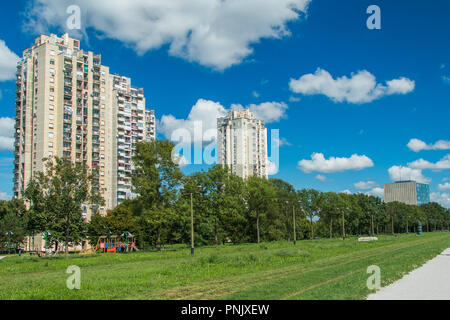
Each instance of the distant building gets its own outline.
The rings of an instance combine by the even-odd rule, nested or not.
[[[218,164],[229,167],[232,173],[237,175],[245,179],[251,176],[255,176],[268,178],[267,131],[264,121],[256,119],[249,109],[240,111],[230,111],[226,117],[217,119],[217,132]]]
[[[392,202],[396,201],[411,205],[419,205],[430,202],[430,189],[428,184],[419,183],[414,181],[399,181],[394,183],[384,185],[384,194],[385,202]]]

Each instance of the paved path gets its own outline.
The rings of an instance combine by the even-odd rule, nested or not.
[[[450,247],[435,258],[429,261],[419,268],[406,275],[401,279],[377,292],[368,296],[367,300],[450,300]]]
[[[0,256],[0,260],[6,257],[7,256]]]

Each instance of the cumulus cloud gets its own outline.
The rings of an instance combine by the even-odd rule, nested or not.
[[[228,112],[220,103],[208,100],[199,99],[192,108],[187,118],[188,119],[178,119],[171,115],[163,115],[158,126],[161,133],[167,138],[171,140],[177,140],[179,135],[185,136],[188,132],[193,142],[206,141],[211,141],[216,138],[217,118],[225,116]],[[178,136],[176,138],[173,134]]]
[[[252,104],[248,106],[248,107],[253,114],[258,119],[265,121],[266,123],[279,122],[282,118],[286,118],[286,113],[288,106],[283,102],[265,102],[258,105]],[[241,105],[236,105],[232,106],[241,108]]]
[[[385,197],[384,196],[384,188],[376,187],[371,190],[365,193],[367,195],[375,196],[381,198]]]
[[[292,92],[305,95],[324,95],[336,102],[344,102],[360,104],[367,103],[387,95],[400,94],[406,94],[413,91],[415,87],[415,82],[407,78],[403,77],[385,82],[386,84],[377,83],[375,76],[365,70],[352,73],[350,78],[345,76],[334,79],[332,75],[324,69],[318,68],[314,74],[306,74],[297,79],[291,79],[289,85]]]
[[[450,193],[443,193],[435,192],[430,194],[430,199],[432,202],[436,202],[447,208],[450,208]]]
[[[7,47],[5,41],[0,40],[0,81],[12,80],[16,78],[15,74],[16,72],[17,62],[21,59]]]
[[[450,154],[448,154],[445,156],[440,160],[435,163],[430,162],[426,160],[422,159],[417,160],[408,164],[409,167],[415,169],[430,169],[436,171],[444,170],[446,169],[450,169]]]
[[[279,168],[278,167],[274,162],[270,161],[268,161],[268,175],[275,175],[279,172]]]
[[[348,189],[344,190],[338,193],[342,193],[347,194],[349,195],[353,193],[349,190]]]
[[[413,138],[415,139],[411,139],[407,145],[408,148],[413,151],[418,152],[424,150],[450,150],[450,141],[446,140],[440,140],[436,142],[433,144],[428,144],[423,141]]]
[[[199,99],[192,108],[187,119],[178,119],[171,115],[163,115],[158,125],[160,132],[167,138],[173,141],[179,141],[179,136],[185,137],[188,133],[191,138],[191,142],[208,142],[216,140],[217,118],[224,117],[231,109],[238,110],[245,108],[239,104],[234,104],[228,109],[219,103],[209,100]],[[268,123],[272,122],[276,122],[285,117],[285,113],[287,109],[286,103],[270,102],[266,102],[259,105],[249,105],[248,107],[255,117]],[[286,142],[281,139],[280,143]]]
[[[340,172],[350,170],[361,170],[365,168],[372,167],[374,166],[373,161],[365,155],[359,156],[361,155],[353,154],[350,158],[340,157],[330,157],[329,159],[325,159],[324,155],[321,153],[313,153],[311,156],[311,160],[307,160],[305,159],[298,162],[298,166],[303,172],[308,173],[314,172],[327,173]]]
[[[10,151],[14,150],[14,127],[15,123],[14,119],[6,117],[2,117],[1,119],[0,117],[0,151]]]
[[[285,138],[277,139],[279,138],[273,138],[274,141],[276,145],[280,146],[278,147],[285,146],[291,146],[292,144]]]
[[[8,201],[12,199],[12,195],[10,195],[7,193],[3,191],[0,191],[0,200]]]
[[[378,185],[377,184],[377,183],[373,181],[369,181],[365,182],[363,181],[361,181],[354,184],[354,187],[359,190],[365,190],[373,188]]]
[[[438,185],[438,189],[442,191],[450,190],[450,183],[446,182],[447,183],[440,184]]]
[[[423,177],[422,170],[420,169],[416,169],[408,167],[402,166],[393,166],[387,170],[392,181],[413,180],[419,182],[426,183],[430,183],[431,179],[424,176]]]
[[[287,24],[305,16],[310,0],[224,0],[135,0],[131,1],[115,0],[78,0],[76,4],[82,8],[83,32],[89,28],[96,30],[99,36],[118,40],[135,49],[139,54],[168,45],[170,55],[183,58],[215,69],[222,70],[240,63],[254,51],[252,45],[257,43],[262,39],[280,39],[290,35]],[[34,0],[26,13],[27,19],[26,28],[34,32],[44,32],[51,27],[57,27],[66,31],[67,7],[73,4],[73,0]]]
[[[328,180],[327,179],[326,176],[322,175],[319,174],[318,176],[317,174],[315,178],[320,181],[324,182]]]

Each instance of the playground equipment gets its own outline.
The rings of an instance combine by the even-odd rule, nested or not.
[[[100,236],[95,250],[97,252],[99,251],[105,253],[122,253],[126,252],[139,251],[135,244],[135,236],[128,232],[124,232],[119,239],[119,237],[115,235],[105,236]]]

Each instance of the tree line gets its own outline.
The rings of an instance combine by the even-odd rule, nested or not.
[[[368,235],[416,232],[418,221],[422,223],[424,231],[449,230],[450,210],[436,203],[429,203],[417,207],[397,202],[385,203],[380,198],[360,193],[354,194],[323,192],[312,189],[296,189],[289,183],[283,180],[252,177],[245,180],[231,173],[229,169],[219,165],[185,176],[172,156],[174,146],[170,141],[163,141],[138,142],[133,160],[135,169],[132,175],[132,184],[138,197],[132,200],[126,200],[104,216],[93,214],[89,222],[84,222],[82,206],[88,205],[94,213],[104,202],[99,195],[98,172],[89,173],[86,167],[61,158],[48,160],[45,172],[40,172],[31,181],[25,191],[22,200],[0,201],[0,244],[4,249],[8,244],[8,232],[13,231],[12,241],[16,247],[23,243],[25,237],[47,232],[51,234],[50,242],[56,248],[64,249],[67,255],[69,246],[88,241],[95,246],[99,236],[119,235],[127,231],[135,235],[137,244],[141,249],[162,248],[165,244],[190,243],[190,217],[192,209],[194,216],[195,246],[284,240],[293,241],[295,236],[297,240],[330,237],[344,237],[352,235]]]

